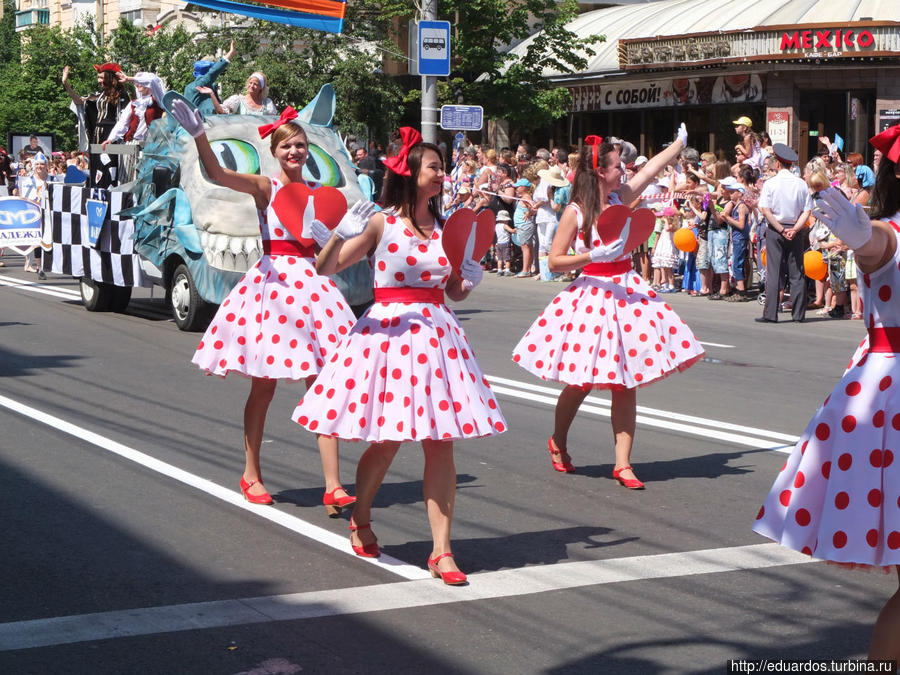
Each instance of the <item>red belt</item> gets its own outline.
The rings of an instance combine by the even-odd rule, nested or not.
[[[868,329],[869,345],[869,352],[880,353],[900,353],[900,327],[877,327]]]
[[[584,266],[582,270],[583,274],[594,276],[611,276],[619,274],[624,274],[632,271],[632,262],[629,258],[618,262],[603,262],[591,263]]]
[[[313,258],[315,257],[315,251],[313,245],[303,245],[299,241],[289,240],[262,240],[264,254],[270,256],[277,256],[286,255]]]
[[[384,303],[425,303],[444,304],[444,289],[436,288],[404,287],[382,287],[374,289],[374,301]]]

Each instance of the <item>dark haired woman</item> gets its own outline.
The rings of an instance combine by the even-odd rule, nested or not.
[[[97,81],[101,91],[82,97],[77,94],[68,82],[70,67],[65,65],[62,74],[62,84],[72,100],[79,123],[79,144],[83,151],[90,151],[89,144],[100,144],[107,139],[115,126],[120,113],[128,107],[131,101],[123,86],[124,76],[119,65],[115,63],[106,63],[93,66],[97,72]],[[90,153],[90,184],[95,187],[109,187],[116,184],[118,163],[116,155],[108,156],[108,162],[104,164],[99,154]]]
[[[782,469],[757,516],[753,530],[788,547],[814,557],[851,567],[878,568],[889,574],[893,565],[900,577],[900,461],[894,456],[900,446],[900,329],[900,244],[900,124],[872,138],[870,142],[884,153],[874,185],[869,216],[834,187],[819,192],[816,215],[853,251],[862,280],[861,291],[868,335],[854,355],[841,380],[815,414]],[[900,589],[886,602],[875,625],[868,655],[872,659],[900,661]]]
[[[550,251],[549,265],[552,272],[565,273],[582,267],[582,275],[551,302],[514,349],[513,360],[540,378],[565,383],[556,406],[554,431],[547,442],[553,468],[564,473],[574,471],[567,449],[567,434],[581,403],[592,389],[611,389],[611,418],[615,444],[614,478],[629,489],[644,488],[629,464],[636,422],[636,389],[693,364],[705,353],[683,321],[632,269],[630,256],[625,247],[627,224],[618,241],[603,244],[594,226],[602,212],[611,205],[630,203],[685,146],[688,131],[681,124],[676,142],[650,160],[630,181],[622,185],[619,153],[609,143],[597,143],[583,147],[576,171],[570,205],[564,213]],[[574,246],[576,255],[566,255],[570,246]]]
[[[276,200],[279,190],[293,183],[309,184],[301,177],[308,153],[307,135],[300,125],[290,121],[297,113],[289,106],[277,122],[259,128],[262,138],[271,133],[270,150],[282,169],[278,178],[239,173],[221,167],[208,142],[200,113],[177,101],[173,106],[173,115],[194,138],[200,159],[208,177],[217,184],[251,195],[257,207],[264,254],[224,300],[194,355],[193,362],[211,374],[224,376],[233,371],[251,378],[251,387],[244,411],[245,468],[239,484],[245,499],[256,504],[271,504],[273,500],[263,485],[260,464],[260,450],[267,411],[279,379],[304,380],[309,388],[338,343],[355,323],[355,317],[332,281],[316,274],[313,263],[315,251],[311,239],[297,240],[281,222],[290,216]],[[355,501],[340,485],[337,439],[320,433],[317,438],[326,485],[323,503],[331,516]],[[361,201],[351,212],[365,212],[372,206]],[[311,223],[304,222],[304,234]]]
[[[384,163],[388,169],[381,200],[386,210],[354,223],[342,221],[320,255],[317,266],[322,274],[333,274],[367,255],[372,256],[375,268],[375,304],[361,318],[295,410],[293,419],[303,426],[349,440],[363,440],[371,443],[359,461],[356,480],[357,500],[350,523],[352,548],[357,555],[376,558],[381,552],[370,526],[373,499],[402,441],[421,441],[425,458],[423,489],[433,542],[427,565],[433,575],[454,586],[467,580],[452,558],[450,537],[456,482],[453,454],[453,440],[494,435],[505,431],[505,421],[456,317],[444,304],[444,296],[459,302],[482,280],[480,264],[470,259],[462,262],[460,276],[453,271],[443,247],[440,207],[444,163],[438,146],[422,142],[418,132],[407,127],[401,129],[403,148]]]

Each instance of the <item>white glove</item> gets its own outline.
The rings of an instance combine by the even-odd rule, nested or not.
[[[682,123],[678,129],[676,133],[677,133],[677,140],[681,141],[683,146],[687,147],[688,132],[684,123]]]
[[[195,138],[205,133],[203,118],[199,110],[192,109],[182,101],[174,100],[171,106],[171,114],[191,136]]]
[[[476,287],[482,280],[484,272],[479,263],[471,259],[466,259],[461,263],[460,275],[462,279],[462,286],[465,290],[469,291]]]
[[[597,246],[591,249],[590,254],[591,261],[595,263],[600,262],[610,262],[622,256],[624,252],[625,247],[630,231],[630,227],[631,217],[629,217],[620,234],[619,238],[609,244]]]
[[[310,235],[319,246],[320,248],[324,248],[332,236],[332,231],[328,229],[326,225],[319,220],[313,219],[310,224]]]
[[[858,249],[868,242],[872,233],[872,224],[868,216],[860,205],[851,203],[839,189],[829,188],[820,192],[816,201],[816,208],[815,215],[826,224],[833,233],[851,249]]]
[[[336,228],[333,233],[343,240],[351,239],[362,234],[370,218],[375,211],[375,203],[367,200],[360,200],[351,208],[345,214]]]

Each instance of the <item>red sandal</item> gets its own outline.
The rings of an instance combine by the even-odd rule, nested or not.
[[[438,562],[445,558],[453,558],[453,553],[444,553],[437,556],[433,559],[429,557],[427,564],[429,570],[433,578],[439,578],[447,585],[462,585],[467,583],[467,576],[461,571],[442,572],[438,567]]]
[[[250,494],[249,492],[250,488],[257,483],[262,485],[262,481],[246,481],[242,475],[240,482],[240,488],[243,495],[248,502],[263,505],[270,505],[274,503],[271,496],[267,491],[260,495]]]
[[[550,454],[552,466],[556,471],[566,473],[571,473],[575,471],[575,468],[571,462],[571,460],[557,461],[553,459],[553,454],[558,453],[562,458],[563,451],[557,447],[555,451],[552,436],[548,440],[548,450]]]
[[[377,541],[372,543],[361,546],[354,545],[351,538],[351,547],[355,554],[361,557],[376,558],[380,556],[380,550]],[[371,525],[368,523],[361,525],[356,525],[351,516],[349,527],[351,532],[356,532],[360,530],[371,530]]]
[[[348,494],[342,497],[335,497],[335,493],[340,490],[345,490],[340,486],[329,492],[324,493],[323,500],[323,504],[329,516],[334,517],[340,515],[343,508],[353,505],[356,501],[356,497]]]
[[[637,479],[624,478],[620,476],[621,472],[629,469],[633,470],[631,466],[626,466],[619,469],[614,469],[612,474],[614,479],[615,479],[623,486],[629,489],[644,489],[645,487],[644,483]]]

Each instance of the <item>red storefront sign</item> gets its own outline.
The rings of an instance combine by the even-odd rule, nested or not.
[[[820,30],[816,29],[790,32],[783,32],[780,47],[781,51],[792,49],[816,49],[868,48],[874,45],[875,39],[871,31],[864,29],[857,32],[852,29]]]

